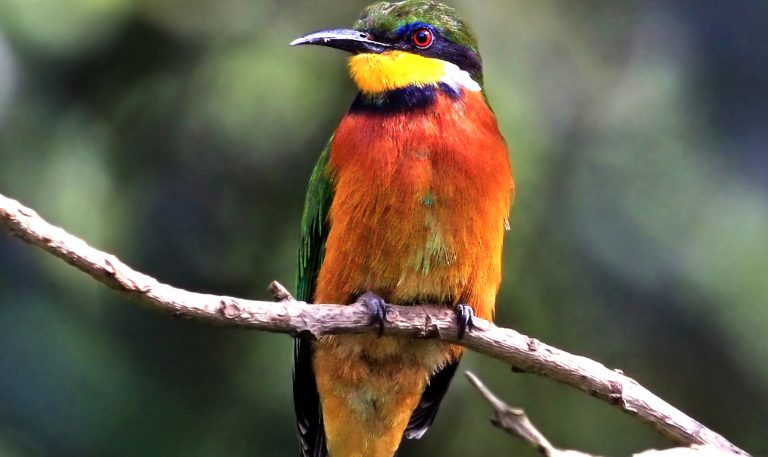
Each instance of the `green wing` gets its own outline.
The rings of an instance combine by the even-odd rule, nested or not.
[[[310,178],[301,225],[301,238],[298,256],[297,293],[297,299],[306,302],[311,302],[314,298],[317,275],[323,260],[326,241],[329,229],[328,215],[333,197],[333,180],[328,166],[330,151],[330,141],[321,154]]]
[[[297,297],[300,301],[313,302],[317,276],[324,257],[325,245],[329,229],[328,215],[333,196],[333,179],[328,168],[330,141],[321,154],[310,178],[301,225],[301,238],[298,258]],[[327,452],[318,392],[312,366],[312,343],[311,338],[299,335],[295,340],[294,349],[293,392],[297,429],[300,440],[300,457],[327,457]]]

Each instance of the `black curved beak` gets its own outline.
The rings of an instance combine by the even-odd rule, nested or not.
[[[347,29],[335,29],[316,32],[306,35],[295,40],[290,43],[291,46],[302,45],[316,45],[329,47],[349,52],[353,54],[368,53],[383,53],[391,48],[389,44],[373,41],[370,37],[368,33]]]

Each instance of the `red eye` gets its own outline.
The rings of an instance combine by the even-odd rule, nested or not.
[[[423,49],[428,48],[432,43],[434,38],[433,33],[427,28],[420,28],[415,31],[412,38],[413,41],[416,46]]]

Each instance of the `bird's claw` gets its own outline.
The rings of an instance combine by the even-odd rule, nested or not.
[[[461,340],[464,336],[467,330],[471,331],[474,326],[473,322],[474,312],[473,308],[466,304],[458,304],[454,309],[456,316],[457,320],[458,332],[458,339]]]
[[[383,336],[384,327],[386,320],[386,303],[384,299],[372,292],[367,292],[359,297],[358,301],[366,305],[370,313],[371,319],[370,325],[378,325],[378,336]]]

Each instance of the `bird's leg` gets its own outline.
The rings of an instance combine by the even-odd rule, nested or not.
[[[359,297],[357,301],[366,305],[370,313],[371,319],[370,324],[374,324],[378,325],[378,336],[382,336],[386,319],[386,303],[384,299],[372,292],[367,292]]]
[[[469,305],[465,304],[458,304],[454,309],[455,314],[456,314],[458,330],[458,339],[461,340],[468,329],[471,331],[474,325],[473,323],[474,311]]]

